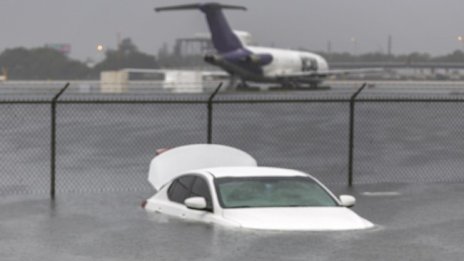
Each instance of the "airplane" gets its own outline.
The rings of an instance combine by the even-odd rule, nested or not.
[[[296,89],[305,84],[312,88],[316,88],[329,76],[334,75],[354,73],[363,73],[367,71],[361,69],[349,70],[330,70],[327,61],[321,56],[315,53],[283,49],[253,46],[248,46],[244,44],[231,28],[227,20],[222,11],[223,9],[247,11],[245,6],[227,5],[211,2],[213,3],[203,3],[179,5],[155,8],[156,12],[187,10],[198,9],[204,13],[211,33],[212,40],[216,53],[206,54],[204,58],[205,62],[221,68],[230,75],[229,89],[233,89],[237,87],[249,87],[247,81],[258,83],[277,83],[285,88]]]

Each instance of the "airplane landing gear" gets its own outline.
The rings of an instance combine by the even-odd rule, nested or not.
[[[237,83],[240,79],[239,77],[235,75],[231,75],[229,83],[226,89],[227,91],[231,91],[236,90],[238,86]]]
[[[312,90],[318,89],[319,84],[317,83],[310,83],[309,85],[310,89],[314,89]]]
[[[295,81],[284,81],[286,82],[282,82],[281,87],[282,85],[282,89],[292,90],[299,89],[300,87],[299,83]]]
[[[249,91],[252,90],[252,91],[259,90],[259,88],[258,87],[250,86],[245,80],[238,76],[234,75],[233,74],[230,78],[230,80],[226,90],[228,91],[243,90]]]
[[[239,89],[246,89],[250,88],[250,87],[246,81],[242,79],[241,82],[237,87]]]

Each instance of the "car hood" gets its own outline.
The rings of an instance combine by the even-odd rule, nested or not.
[[[228,220],[238,223],[242,228],[270,230],[291,230],[295,231],[300,230],[313,231],[336,230],[350,230],[367,229],[373,227],[372,223],[359,216],[349,209],[342,207],[293,207],[289,208],[255,208],[233,209],[224,209],[223,213],[223,217]]]

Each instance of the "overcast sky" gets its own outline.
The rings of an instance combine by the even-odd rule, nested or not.
[[[464,0],[270,0],[223,0],[222,3],[245,5],[250,11],[227,11],[228,20],[234,29],[249,31],[253,36],[254,41],[264,45],[273,45],[277,47],[302,47],[313,50],[327,50],[327,42],[332,41],[332,51],[355,51],[359,53],[375,51],[387,51],[388,34],[393,37],[393,53],[428,52],[435,55],[448,53],[464,47],[456,38],[460,35],[464,35]],[[192,11],[161,13],[154,13],[153,8],[158,6],[187,3],[192,1],[179,0],[12,0],[0,0],[0,52],[7,48],[22,46],[27,47],[38,47],[48,43],[72,43],[72,57],[83,60],[88,57],[93,58],[97,56],[96,45],[100,43],[111,48],[116,46],[118,34],[123,38],[129,36],[142,51],[155,54],[163,43],[172,44],[175,38],[190,36],[197,32],[207,31],[206,23],[201,13]],[[356,38],[357,46],[349,39]]]

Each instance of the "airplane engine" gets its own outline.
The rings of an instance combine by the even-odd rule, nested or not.
[[[271,63],[273,59],[273,56],[270,54],[251,54],[246,57],[246,62],[263,66]]]
[[[220,63],[224,61],[233,62],[244,62],[256,65],[263,66],[270,64],[273,60],[273,56],[270,54],[258,54],[239,52],[232,52],[224,55],[212,54],[208,54],[204,56],[204,61],[212,64],[216,64]]]
[[[223,57],[219,55],[215,54],[208,54],[204,56],[204,61],[209,63],[214,64],[218,63],[218,62],[223,60]]]

